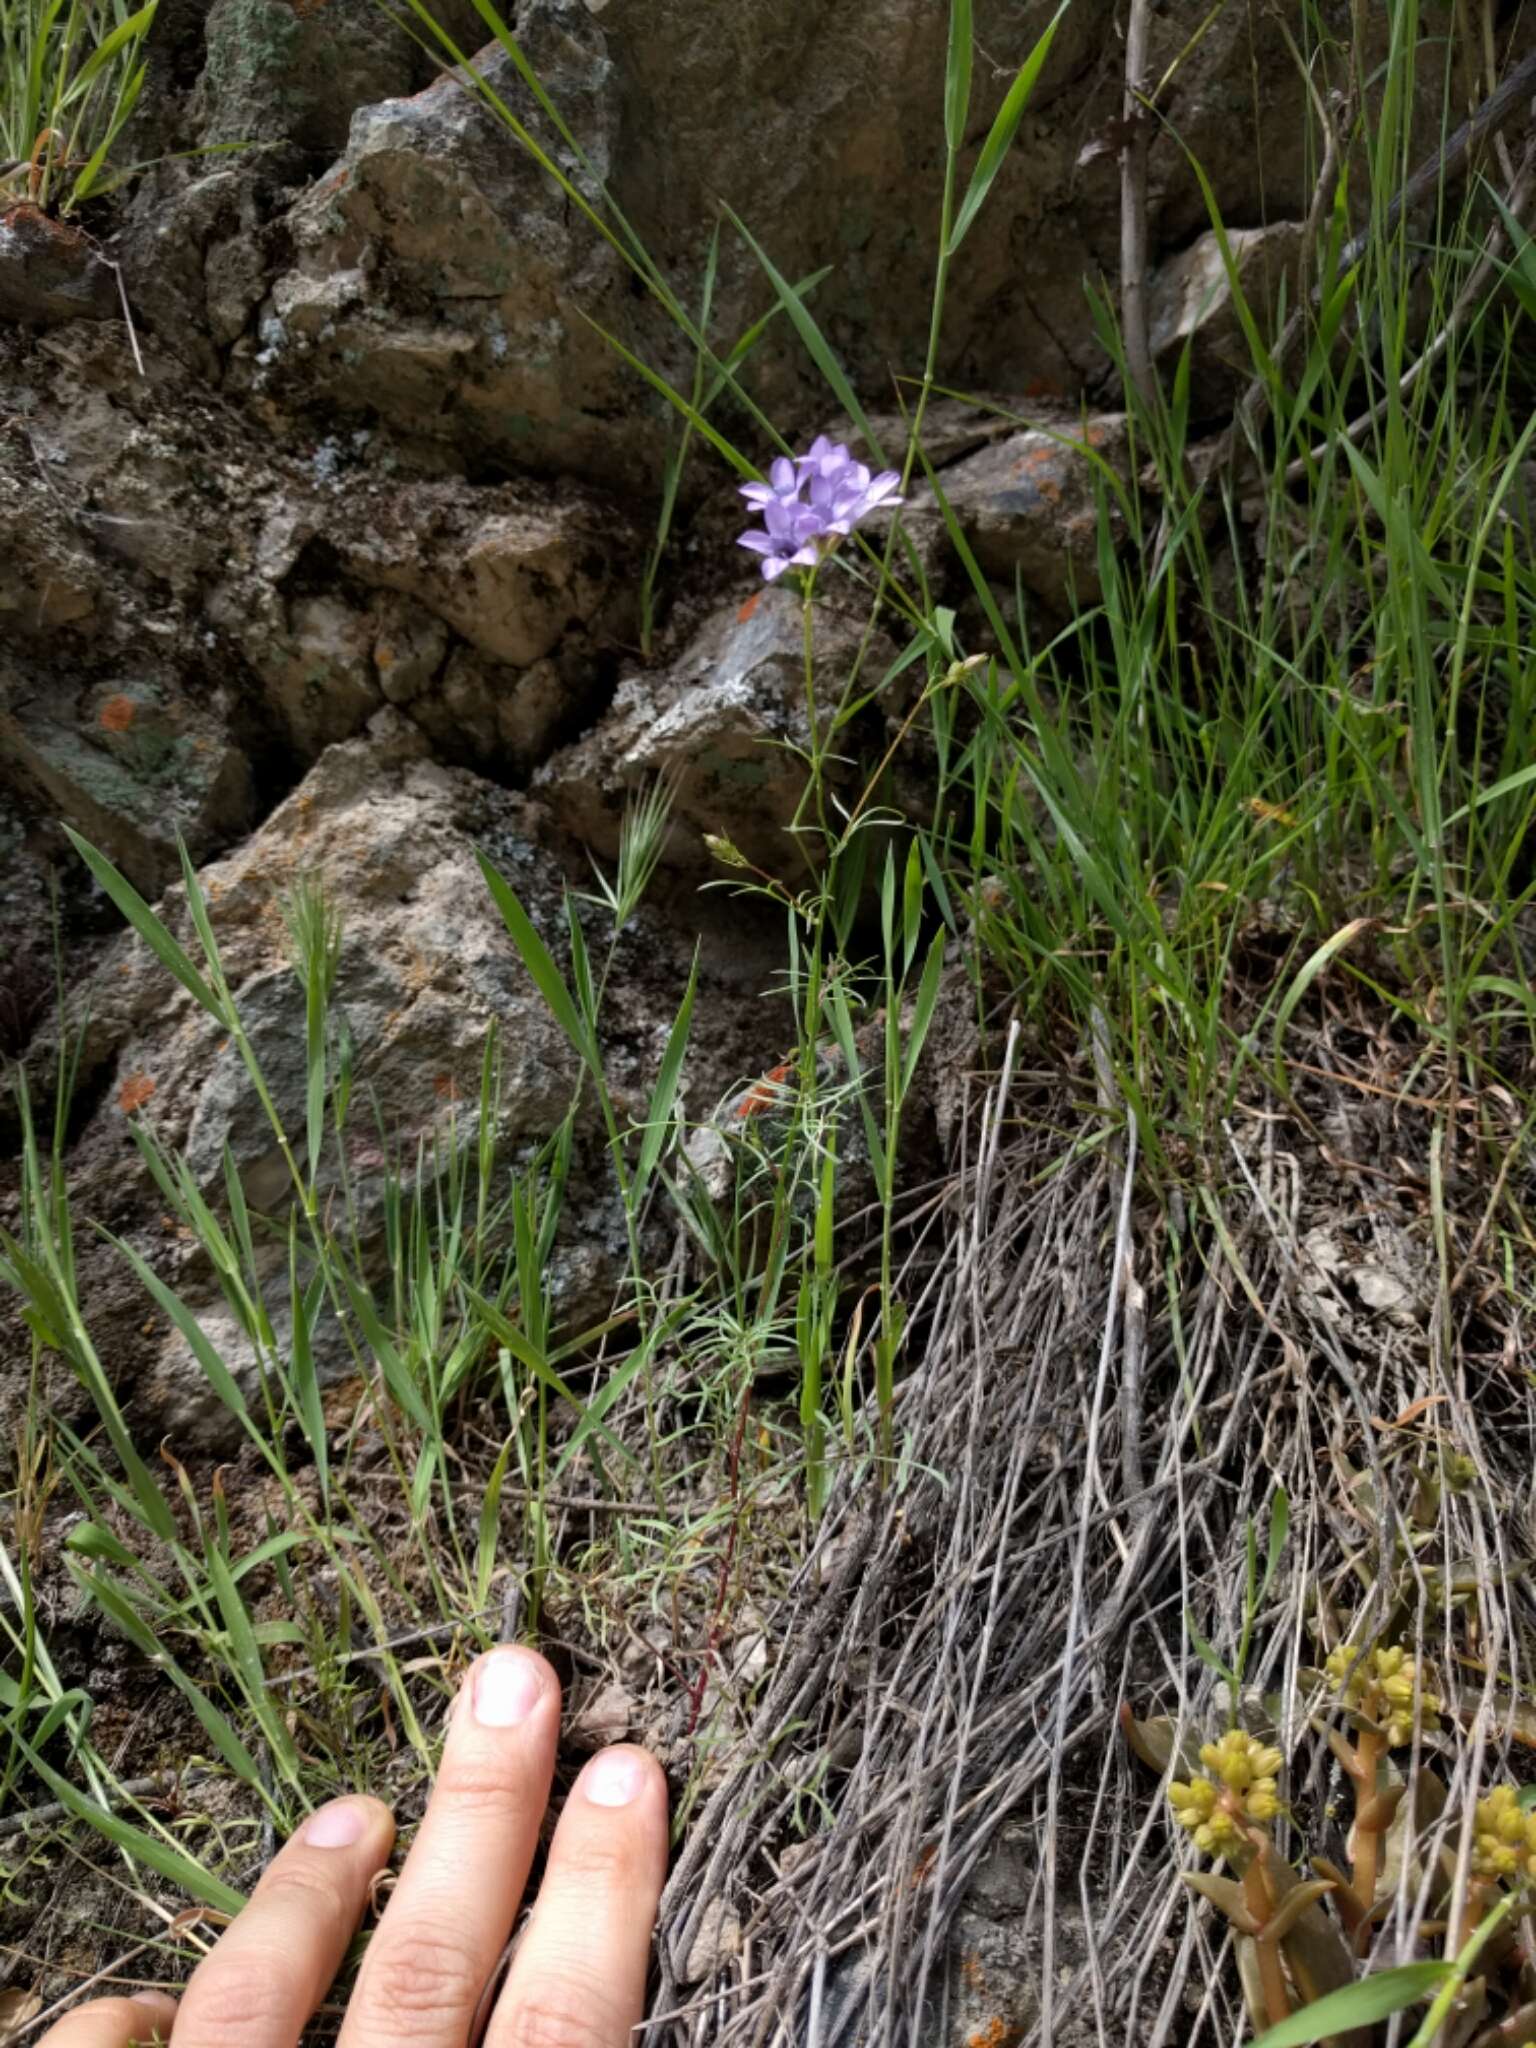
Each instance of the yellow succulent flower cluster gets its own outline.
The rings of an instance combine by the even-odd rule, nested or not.
[[[1439,1727],[1440,1699],[1420,1688],[1418,1667],[1402,1645],[1380,1647],[1364,1652],[1346,1646],[1333,1650],[1326,1659],[1325,1671],[1345,1705],[1372,1721],[1386,1734],[1391,1747],[1403,1746],[1412,1741],[1417,1698],[1423,1728],[1427,1733]]]
[[[1472,1864],[1478,1877],[1510,1880],[1525,1884],[1536,1883],[1536,1811],[1522,1811],[1515,1788],[1502,1784],[1477,1804]]]
[[[1281,1752],[1236,1729],[1202,1746],[1199,1759],[1209,1774],[1171,1783],[1167,1793],[1178,1825],[1190,1832],[1197,1848],[1216,1857],[1233,1857],[1249,1845],[1242,1821],[1268,1822],[1279,1812],[1277,1777],[1283,1761]]]

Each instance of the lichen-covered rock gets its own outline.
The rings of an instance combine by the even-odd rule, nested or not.
[[[459,644],[450,656],[435,689],[413,701],[409,713],[443,758],[526,774],[549,754],[559,733],[572,723],[592,697],[595,677],[592,664],[577,657],[542,659],[523,669],[492,661],[475,649]]]
[[[575,494],[533,494],[512,488],[419,483],[396,491],[365,484],[352,497],[330,540],[345,569],[360,585],[410,596],[490,660],[521,669],[543,659],[574,629],[599,635],[624,629],[634,604],[621,573],[633,556],[635,540],[622,517]]]
[[[121,318],[121,303],[114,271],[91,237],[69,222],[58,220],[27,201],[0,210],[0,319],[43,327],[78,319],[103,320]]]
[[[78,693],[61,680],[36,684],[0,670],[0,749],[47,803],[119,864],[142,891],[158,892],[178,871],[177,836],[197,854],[248,826],[253,816],[254,794],[247,760],[230,738],[225,705],[197,706],[168,679],[148,671],[98,683]]]
[[[944,470],[940,486],[982,569],[1011,586],[1016,574],[1025,588],[1058,614],[1101,596],[1097,556],[1100,502],[1107,506],[1112,534],[1121,523],[1107,473],[1128,474],[1128,442],[1124,415],[1112,414],[1081,420],[1066,416],[1011,434]],[[920,515],[931,516],[934,500],[925,490],[913,507]]]
[[[408,92],[422,77],[423,55],[404,23],[371,0],[325,0],[323,5],[296,5],[287,0],[213,0],[205,24],[206,68],[200,85],[205,106],[204,144],[215,146],[289,143],[307,152],[333,150],[343,142],[353,108],[392,93]]]
[[[1155,362],[1170,377],[1185,346],[1191,345],[1191,400],[1196,416],[1208,416],[1227,407],[1256,374],[1219,239],[1212,230],[1158,267],[1149,281],[1148,304],[1149,341]],[[1268,228],[1227,230],[1225,240],[1241,293],[1265,340],[1272,340],[1280,307],[1295,305],[1304,233],[1299,223],[1278,222]]]
[[[697,0],[525,0],[507,19],[579,151],[566,142],[498,44],[470,60],[580,195],[563,192],[483,97],[370,0],[220,0],[201,17],[203,75],[163,153],[200,141],[262,144],[212,169],[197,157],[156,169],[122,244],[129,282],[168,341],[210,371],[228,349],[226,389],[270,403],[281,417],[375,422],[406,461],[478,470],[487,460],[632,487],[653,480],[670,421],[666,408],[596,332],[593,321],[685,389],[695,354],[661,299],[583,213],[609,193],[683,307],[697,306],[707,231],[722,199],[736,209],[786,276],[818,273],[815,314],[867,399],[922,365],[942,172],[940,121],[946,11],[923,0],[872,0],[830,13],[808,39],[788,15]],[[1082,283],[1116,277],[1120,203],[1115,137],[1122,87],[1115,0],[1078,0],[1064,15],[1007,159],[950,272],[941,372],[948,383],[1074,403],[1114,387]],[[1149,70],[1161,83],[1148,160],[1148,228],[1154,264],[1208,230],[1207,207],[1185,152],[1197,157],[1240,233],[1305,214],[1316,172],[1305,94],[1278,15],[1218,8],[1193,40],[1177,7],[1152,15]],[[977,9],[978,63],[963,177],[1016,69],[1058,13],[1052,0],[992,0]],[[745,377],[771,415],[803,422],[827,403],[820,374],[781,321],[756,348]],[[720,244],[709,336],[722,354],[772,302],[758,259],[732,230]],[[1443,61],[1424,55],[1409,112],[1415,158],[1434,143],[1444,97]],[[438,0],[434,10],[466,52],[485,29],[468,0]],[[1320,0],[1319,41],[1349,32],[1352,0]],[[1371,18],[1371,68],[1387,27]]]
[[[978,1863],[949,1930],[945,1959],[945,2025],[934,2029],[935,2048],[1001,2048],[1041,2036],[1043,1947],[1039,1917],[1038,1845],[1017,1825],[1004,1826]],[[1053,2048],[1096,2048],[1103,2037],[1091,2010],[1085,2011],[1077,1986],[1092,1954],[1090,1931],[1078,1898],[1059,1895],[1055,1907],[1055,1959],[1057,1979],[1049,2040]]]
[[[644,409],[617,358],[581,314],[629,331],[626,269],[477,91],[451,72],[423,91],[359,109],[342,160],[305,194],[288,218],[295,261],[277,280],[239,374],[281,399],[375,414],[406,435],[577,475],[641,477],[631,420]],[[534,0],[518,23],[530,59],[581,140],[590,174],[551,132],[508,55],[494,44],[475,60],[488,88],[522,120],[535,126],[554,157],[585,192],[608,174],[613,125],[612,75],[601,27],[579,0]]]
[[[799,599],[794,592],[782,588],[762,590],[745,606],[715,613],[678,661],[663,673],[634,673],[621,681],[611,706],[591,733],[554,755],[534,781],[567,831],[608,854],[616,850],[625,803],[639,789],[663,781],[675,793],[665,858],[676,867],[706,869],[712,864],[705,834],[727,837],[755,865],[797,886],[814,851],[813,835],[792,835],[806,785],[805,751],[811,744]],[[818,608],[814,658],[821,738],[861,647],[858,618]],[[833,787],[844,789],[857,777],[861,731],[857,724],[842,727],[826,772]],[[867,655],[866,688],[873,689],[890,657],[889,645],[877,635]],[[884,721],[872,710],[861,729],[864,741],[884,733]]]
[[[246,635],[248,657],[268,688],[269,700],[299,753],[310,758],[327,745],[355,734],[379,705],[382,693],[374,662],[375,620],[337,597],[324,593],[296,596],[287,604],[285,625],[273,632],[262,620]]]
[[[151,166],[128,200],[123,223],[112,244],[137,320],[146,324],[160,344],[203,375],[216,381],[221,373],[220,352],[242,333],[268,285],[257,174],[253,160],[204,159],[173,158]]]

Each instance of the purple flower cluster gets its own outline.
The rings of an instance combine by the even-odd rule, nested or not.
[[[774,582],[791,567],[815,567],[826,552],[874,510],[903,503],[895,493],[900,480],[895,470],[872,475],[867,466],[851,457],[847,446],[819,435],[806,455],[792,459],[780,456],[771,465],[769,482],[742,485],[740,494],[760,510],[764,530],[752,530],[740,535],[738,544],[760,555],[763,577]]]

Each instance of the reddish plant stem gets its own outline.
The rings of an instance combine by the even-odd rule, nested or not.
[[[1353,1783],[1356,1813],[1355,1844],[1352,1860],[1352,1889],[1362,1917],[1356,1930],[1355,1943],[1358,1952],[1363,1955],[1370,1944],[1382,1838],[1375,1814],[1377,1770],[1382,1746],[1376,1732],[1362,1729],[1354,1753],[1355,1762],[1349,1773]]]
[[[1254,1940],[1269,2025],[1277,2025],[1291,2014],[1292,2009],[1278,1942],[1265,1938],[1263,1929],[1274,1913],[1277,1905],[1274,1889],[1264,1865],[1264,1854],[1262,1846],[1241,1875],[1247,1908],[1260,1929]]]

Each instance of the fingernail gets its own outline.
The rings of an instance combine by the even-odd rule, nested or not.
[[[629,1803],[641,1792],[649,1774],[644,1756],[632,1749],[616,1748],[601,1752],[586,1769],[580,1781],[584,1796],[592,1803],[606,1807],[620,1807]]]
[[[367,1825],[367,1817],[363,1809],[353,1801],[341,1800],[321,1808],[310,1817],[302,1832],[305,1845],[322,1848],[334,1848],[352,1846],[362,1838]]]
[[[148,2044],[148,2048],[169,2041],[172,2026],[176,2013],[176,2001],[163,1993],[142,1991],[133,1994],[129,2002],[135,2010],[135,2031],[131,2038],[133,2044]]]
[[[479,1665],[474,1678],[473,1699],[475,1717],[482,1726],[509,1727],[522,1723],[534,1709],[544,1692],[544,1673],[541,1665],[527,1653],[515,1647],[504,1647],[489,1654]]]

